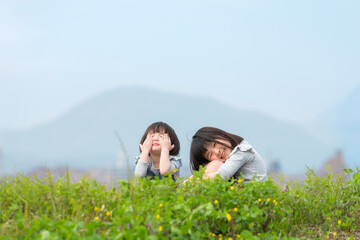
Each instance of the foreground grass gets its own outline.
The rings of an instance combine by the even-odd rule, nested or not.
[[[146,180],[134,181],[118,181],[118,187],[102,185],[86,176],[76,183],[71,183],[69,175],[55,181],[50,174],[44,179],[19,175],[13,178],[2,179],[0,183],[0,239],[234,239],[351,239],[360,237],[359,231],[360,221],[360,173],[359,169],[349,180],[339,176],[335,179],[331,174],[323,178],[317,177],[309,171],[305,182],[281,186],[270,180],[265,182],[252,182],[246,185],[239,181],[224,182],[219,179],[205,181],[195,175],[196,180],[184,186],[174,182],[170,179],[150,181]]]

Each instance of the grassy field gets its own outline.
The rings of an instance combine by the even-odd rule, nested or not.
[[[306,180],[301,183],[277,184],[272,181],[244,183],[240,180],[228,182],[217,179],[205,181],[197,173],[193,182],[183,185],[168,178],[164,180],[117,181],[115,185],[103,185],[86,176],[77,182],[70,182],[70,174],[54,181],[51,175],[43,179],[18,175],[12,178],[3,178],[0,183],[0,239],[224,239],[360,239],[360,171],[352,172],[347,168],[348,179],[331,175],[321,178],[308,171]]]

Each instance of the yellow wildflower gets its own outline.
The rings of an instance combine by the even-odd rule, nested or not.
[[[239,209],[235,207],[233,210],[235,212],[239,211],[237,210]]]
[[[212,236],[215,237],[217,235],[213,233]]]
[[[96,207],[95,206],[94,211],[99,211],[99,209],[100,208]]]
[[[163,205],[161,202],[159,205],[160,208],[164,206]]]
[[[107,211],[106,214],[106,216],[110,216],[110,211]]]
[[[258,198],[258,202],[261,202],[263,200],[259,199]]]
[[[214,204],[218,204],[218,200],[216,200],[215,199]]]
[[[228,237],[228,240],[232,240],[231,236],[229,239]]]
[[[230,214],[226,214],[226,217],[228,221],[232,221],[230,220],[232,219]]]
[[[99,217],[95,217],[94,219],[95,221],[99,221]]]
[[[176,173],[178,171],[175,167],[175,169],[173,169],[173,172]]]
[[[267,202],[268,202],[272,199],[269,198],[267,198]]]
[[[230,190],[234,190],[235,189],[232,185],[230,188]]]
[[[158,213],[156,216],[157,219],[160,219],[160,215]]]
[[[236,238],[241,238],[241,235],[239,234],[237,234]]]
[[[335,238],[337,234],[337,233],[335,231],[333,234]]]
[[[240,179],[238,179],[238,182],[241,183],[243,181]]]
[[[257,234],[260,238],[261,234],[260,233]]]
[[[276,200],[273,200],[273,203],[276,203]]]
[[[338,220],[338,224],[340,225],[342,223],[341,220]]]
[[[161,225],[159,228],[159,231],[162,231],[163,229],[163,227]]]

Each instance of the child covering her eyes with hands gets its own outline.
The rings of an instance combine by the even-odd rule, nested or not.
[[[136,166],[135,171],[135,175],[139,177],[143,178],[147,176],[151,179],[154,179],[157,175],[161,180],[164,174],[170,173],[174,180],[179,176],[179,170],[182,165],[181,161],[181,157],[179,155],[180,147],[180,143],[177,136],[175,132],[168,124],[161,122],[155,122],[148,127],[140,141],[139,148],[140,146],[140,156],[136,157],[135,160]]]

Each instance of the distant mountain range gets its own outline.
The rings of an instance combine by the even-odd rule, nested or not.
[[[118,132],[125,146],[132,168],[134,165],[133,160],[139,153],[138,147],[140,139],[145,130],[154,121],[164,121],[174,128],[181,142],[181,154],[183,158],[183,166],[180,174],[187,177],[190,173],[189,166],[189,150],[192,136],[200,128],[204,126],[214,126],[243,137],[254,146],[268,162],[276,160],[280,163],[281,170],[286,173],[304,172],[306,166],[317,168],[337,150],[317,138],[304,127],[276,119],[257,112],[239,110],[220,103],[210,98],[189,96],[157,91],[152,89],[137,87],[128,87],[109,91],[82,103],[54,121],[24,131],[8,132],[0,132],[0,143],[3,147],[2,173],[9,173],[15,171],[28,171],[32,168],[45,165],[50,167],[67,165],[78,168],[114,168],[119,165],[124,167],[123,163],[118,160],[122,150],[114,132]]]

